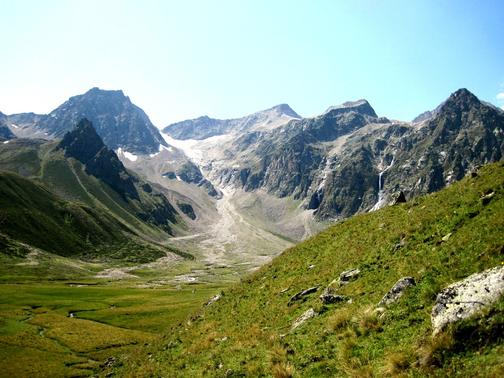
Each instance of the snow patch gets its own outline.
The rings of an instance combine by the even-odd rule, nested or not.
[[[8,144],[9,142],[9,140],[7,140],[2,143],[4,144]]]
[[[138,157],[139,156],[135,155],[134,154],[124,150],[120,147],[119,147],[116,152],[117,154],[118,155],[123,157],[133,162],[137,161]]]
[[[135,162],[138,158],[139,157],[135,155],[126,151],[124,151],[124,156],[129,160]]]
[[[165,150],[169,152],[173,152],[173,148],[170,146],[166,147],[166,146],[160,144],[159,147],[159,152],[163,152],[161,151]]]

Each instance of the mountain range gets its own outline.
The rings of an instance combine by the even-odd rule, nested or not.
[[[438,190],[460,179],[474,167],[501,159],[504,152],[504,111],[480,100],[465,88],[456,91],[434,110],[425,112],[409,123],[378,116],[368,101],[363,99],[329,107],[323,114],[310,118],[302,118],[285,103],[241,118],[222,120],[206,116],[169,125],[159,132],[141,109],[136,106],[120,91],[107,91],[94,88],[84,94],[73,97],[46,116],[30,113],[2,116],[2,123],[10,127],[11,134],[4,127],[3,138],[22,137],[27,129],[46,138],[56,138],[71,130],[79,118],[85,116],[95,125],[96,131],[108,148],[116,151],[123,164],[149,181],[159,184],[171,199],[186,209],[191,208],[191,219],[184,217],[195,230],[203,230],[218,212],[218,202],[225,190],[238,213],[246,214],[250,208],[249,202],[255,200],[254,217],[263,229],[297,241],[320,229],[320,222],[346,218],[354,214],[378,209],[400,197],[409,199]],[[115,180],[113,185],[122,185],[122,195],[136,196],[132,182]],[[88,173],[99,168],[101,164],[89,162],[84,158]],[[272,202],[280,203],[284,210],[271,210]],[[112,161],[112,152],[107,152],[107,161]],[[87,144],[95,144],[91,138]],[[110,181],[112,177],[101,177]]]
[[[434,110],[425,113],[411,122],[392,121],[378,116],[366,100],[355,101],[332,107],[318,117],[288,120],[270,130],[259,130],[253,126],[226,129],[227,133],[218,138],[207,138],[191,147],[200,147],[208,158],[200,163],[211,180],[219,185],[230,186],[250,192],[262,190],[281,198],[291,197],[302,201],[302,207],[313,211],[319,220],[344,218],[359,212],[374,210],[394,201],[402,191],[407,199],[435,191],[460,179],[470,170],[476,166],[501,159],[504,152],[504,114],[500,109],[481,101],[466,89],[459,89]],[[164,132],[181,139],[202,140],[201,119],[166,126]],[[185,132],[181,134],[182,125]]]
[[[303,118],[285,104],[227,121],[206,116],[169,125],[160,132],[122,92],[94,89],[72,98],[47,115],[28,113],[0,116],[0,259],[2,302],[0,329],[0,368],[15,375],[116,376],[420,376],[458,373],[469,376],[500,376],[503,364],[503,248],[504,112],[460,88],[434,109],[406,122],[379,116],[367,100],[362,99],[331,107],[316,117]],[[454,312],[451,321],[443,312]]]

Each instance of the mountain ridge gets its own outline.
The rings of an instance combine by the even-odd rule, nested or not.
[[[242,132],[259,127],[277,127],[292,119],[300,119],[301,117],[287,104],[280,104],[242,117],[229,119],[220,119],[212,118],[206,115],[204,116],[171,124],[163,128],[163,132],[168,134],[177,139],[203,139],[232,132]]]
[[[158,152],[160,145],[168,147],[157,128],[152,123],[143,110],[131,102],[130,98],[124,95],[123,90],[105,90],[95,87],[82,94],[73,96],[47,115],[40,115],[32,113],[23,113],[6,116],[14,132],[19,132],[21,137],[29,137],[29,133],[38,133],[39,137],[52,138],[62,138],[81,118],[88,118],[93,124],[97,132],[108,147],[114,150],[121,148],[133,152],[146,154]]]

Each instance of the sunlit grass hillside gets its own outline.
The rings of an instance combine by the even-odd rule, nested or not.
[[[504,375],[503,314],[504,305],[502,300],[479,319],[466,321],[433,339],[430,315],[437,294],[442,288],[471,274],[503,263],[504,243],[504,163],[500,162],[480,169],[476,177],[468,177],[440,192],[372,213],[356,216],[333,226],[316,236],[286,251],[272,262],[223,293],[220,300],[203,308],[186,321],[166,331],[164,341],[152,349],[146,348],[135,360],[128,359],[115,373],[128,376],[272,376],[281,377],[354,376],[358,377],[403,375],[410,376],[438,375],[443,376],[500,376]],[[336,304],[323,305],[318,297],[323,290],[344,271],[353,268],[361,269],[357,279],[337,289],[337,293],[349,298]],[[383,312],[375,310],[379,301],[399,278],[413,276],[417,285],[408,289],[402,298]],[[317,315],[292,331],[293,321],[312,307]],[[319,290],[287,305],[290,299],[297,292],[317,286]]]

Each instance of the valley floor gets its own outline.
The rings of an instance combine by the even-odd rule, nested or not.
[[[174,289],[169,287],[143,288],[131,283],[110,284],[94,281],[79,282],[56,282],[52,283],[0,284],[0,377],[36,377],[85,376],[92,375],[104,367],[113,365],[120,354],[130,353],[157,340],[166,327],[182,322],[185,317],[218,291],[221,287],[214,285],[196,285]]]
[[[185,318],[237,278],[228,271],[221,268],[211,268],[203,264],[165,257],[152,263],[124,267],[95,262],[91,263],[55,256],[35,249],[25,258],[0,257],[0,377],[75,377],[95,375],[100,371],[117,363],[119,356],[133,355],[143,348],[157,341],[166,329],[183,322]],[[188,282],[175,278],[193,269],[205,272],[206,282]]]

